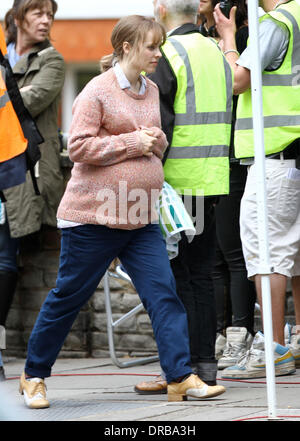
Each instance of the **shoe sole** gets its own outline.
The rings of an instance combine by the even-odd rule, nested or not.
[[[300,355],[292,355],[294,356],[295,364],[296,367],[300,367]]]
[[[233,373],[226,375],[226,374],[221,375],[221,378],[226,379],[242,379],[261,378],[265,378],[266,376],[266,371],[263,367],[261,371],[252,371],[251,374],[247,373],[244,374],[240,372]],[[292,367],[288,367],[288,366],[284,368],[280,366],[280,370],[275,368],[275,376],[284,376],[292,374],[296,372],[296,370],[294,366]]]
[[[218,396],[224,393],[227,390],[224,388],[220,389],[213,393],[212,393],[202,396],[193,395],[190,391],[190,393],[187,392],[185,395],[179,394],[168,394],[168,401],[170,402],[174,402],[187,401],[188,397],[193,398],[200,400],[211,398]]]
[[[167,394],[167,388],[156,391],[144,391],[140,390],[135,387],[134,390],[137,393],[141,395],[160,395]]]
[[[237,364],[238,360],[239,359],[235,360],[235,362],[223,364],[219,365],[219,362],[218,365],[218,370],[223,370],[229,367],[234,366]]]

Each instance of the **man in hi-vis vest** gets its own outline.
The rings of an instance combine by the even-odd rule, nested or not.
[[[170,261],[176,281],[177,292],[185,307],[188,319],[192,367],[202,380],[211,385],[216,384],[217,362],[215,358],[216,316],[214,292],[211,274],[214,260],[216,231],[215,226],[215,205],[219,196],[229,194],[229,151],[232,111],[232,73],[229,65],[215,42],[201,35],[196,24],[200,0],[156,0],[154,4],[155,18],[166,28],[168,39],[161,49],[163,55],[154,74],[149,77],[159,86],[162,128],[166,134],[169,144],[164,160],[164,169],[165,179],[181,196],[194,221],[197,233],[191,243],[183,232],[179,245],[179,255]],[[155,381],[138,384],[134,389],[139,393],[163,393],[166,389],[166,383],[163,378],[158,377]]]
[[[275,375],[285,375],[295,372],[295,364],[300,362],[300,172],[300,94],[299,90],[300,42],[300,0],[281,1],[273,0],[264,0],[259,3],[267,13],[260,17],[259,30],[260,53],[262,72],[262,83],[267,200],[269,245],[270,251],[270,276],[273,324]],[[223,50],[234,71],[234,93],[239,95],[235,133],[235,156],[249,167],[247,182],[241,205],[241,215],[240,219],[243,250],[248,272],[248,277],[255,280],[258,299],[262,308],[259,262],[259,253],[258,222],[256,196],[256,171],[251,98],[251,60],[249,47],[240,55],[236,52],[234,19],[235,7],[231,10],[230,19],[225,18],[217,5],[215,15],[218,31],[223,40]],[[223,371],[223,378],[249,378],[265,376],[264,335],[258,331],[248,355],[236,365]],[[288,277],[292,280],[297,325],[289,333],[289,341],[285,342],[285,298]]]

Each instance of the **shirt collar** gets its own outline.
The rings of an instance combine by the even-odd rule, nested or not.
[[[117,78],[119,85],[121,89],[130,89],[130,83],[124,73],[119,63],[116,63],[113,68]],[[145,77],[141,76],[140,74],[141,86],[139,91],[139,95],[143,95],[145,93],[147,85]]]

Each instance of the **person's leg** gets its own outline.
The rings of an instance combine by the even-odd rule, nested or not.
[[[193,240],[186,248],[186,262],[189,273],[189,279],[193,294],[194,311],[191,315],[192,319],[191,342],[191,353],[192,363],[197,363],[210,360],[215,361],[216,322],[216,307],[212,275],[214,261],[216,240],[215,219],[215,207],[212,199],[206,199],[204,205],[204,229],[202,234],[196,236]]]
[[[219,203],[216,207],[217,234],[218,242],[225,260],[228,266],[230,285],[229,289],[232,309],[232,326],[237,327],[244,327],[252,334],[254,334],[254,312],[256,295],[254,283],[248,280],[246,267],[243,254],[240,236],[239,220],[240,216],[240,203],[243,193],[240,191],[235,191],[225,198],[221,198]]]
[[[17,257],[19,246],[19,240],[17,239],[11,238],[8,222],[6,221],[4,225],[0,225],[0,284],[1,288],[0,297],[0,325],[5,326],[6,321],[14,295],[17,283]]]
[[[17,284],[18,274],[17,261],[17,257],[19,245],[19,240],[11,238],[8,222],[7,221],[2,225],[0,225],[0,331],[5,337],[5,326],[8,315],[14,296]],[[5,376],[1,351],[6,346],[4,341],[4,344],[0,343],[0,379],[4,380]],[[5,340],[4,337],[0,340]]]
[[[299,239],[299,231],[300,219],[297,220],[297,200],[298,196],[297,189],[300,185],[287,177],[291,166],[289,161],[266,160],[266,187],[268,222],[268,240],[271,271],[270,278],[272,303],[273,325],[274,340],[284,345],[284,321],[286,286],[287,277],[292,274],[297,248],[296,244]],[[241,217],[240,221],[243,249],[249,277],[255,280],[258,300],[261,305],[260,262],[260,252],[259,221],[256,192],[256,168],[254,164],[250,169],[244,194],[241,204]]]
[[[126,241],[126,233],[110,229],[102,226],[86,225],[78,227],[63,229],[60,262],[56,287],[50,291],[40,311],[28,343],[28,353],[25,368],[26,374],[32,377],[44,378],[50,375],[52,366],[79,311],[95,291],[110,262],[115,258]]]
[[[214,292],[216,304],[217,324],[217,333],[225,335],[226,328],[232,325],[232,312],[230,294],[230,277],[227,264],[224,258],[224,256],[220,248],[219,241],[217,244],[214,265],[212,275],[214,288]],[[218,218],[216,209],[216,219]]]
[[[188,333],[186,313],[182,304],[176,293],[176,287],[164,241],[158,225],[149,225],[133,232],[131,240],[127,247],[123,249],[119,257],[130,277],[140,297],[142,302],[150,317],[158,349],[161,366],[165,374],[168,383],[175,379],[192,373],[190,362],[189,340]]]
[[[212,278],[212,272],[214,263],[216,234],[215,229],[215,200],[210,197],[204,200],[204,224],[203,232],[195,236],[190,244],[184,234],[179,244],[179,254],[176,258],[171,260],[172,269],[176,280],[177,292],[185,307],[188,318],[192,366],[194,370],[206,384],[216,385],[217,367],[217,362],[215,358],[216,327],[216,307],[213,283]],[[200,216],[197,212],[197,199],[193,197],[193,210],[196,216]]]
[[[290,340],[287,345],[291,351],[293,356],[295,360],[296,367],[300,367],[300,276],[294,276],[292,279],[292,291],[294,303],[295,317],[296,325],[292,327],[291,332]],[[298,268],[300,257],[298,254],[298,258],[297,266]]]
[[[300,276],[296,276],[292,278],[292,290],[294,305],[295,314],[296,328],[297,334],[300,334]]]
[[[300,222],[298,210],[298,204],[300,188],[300,181],[291,178],[291,170],[295,161],[279,161],[270,159],[266,161],[266,178],[268,225],[268,238],[270,262],[270,280],[271,288],[274,359],[275,375],[283,375],[295,372],[295,361],[289,348],[285,348],[284,333],[284,312],[286,289],[286,279],[292,275],[296,256],[299,249],[299,228]],[[254,163],[249,170],[246,187],[241,204],[241,217],[240,221],[243,250],[249,278],[255,278],[257,293],[260,304],[263,296],[260,283],[261,273],[259,222],[257,199],[257,187],[256,168]],[[223,378],[251,378],[259,375],[265,377],[264,356],[264,336],[260,333],[256,333],[248,357],[239,361],[237,365],[225,369]],[[261,366],[257,369],[257,366],[258,360]]]
[[[278,274],[270,274],[270,286],[271,294],[272,312],[273,334],[273,339],[278,343],[284,346],[285,344],[284,340],[285,310],[285,303],[286,291],[287,279],[284,275]],[[260,305],[261,311],[262,320],[264,320],[263,315],[262,295],[261,284],[261,276],[257,275],[255,277],[255,282],[258,300]]]

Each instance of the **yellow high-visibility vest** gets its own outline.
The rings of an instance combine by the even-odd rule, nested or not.
[[[202,194],[206,196],[229,194],[229,152],[232,111],[232,71],[225,58],[214,42],[198,33],[170,36],[161,49],[168,61],[177,80],[177,90],[174,103],[175,122],[170,150],[164,166],[165,180],[180,194],[198,195]]]
[[[278,153],[282,151],[295,140],[300,137],[300,86],[299,77],[300,55],[300,5],[295,1],[291,1],[287,3],[279,5],[275,10],[268,13],[261,18],[262,21],[270,17],[286,25],[290,34],[290,39],[286,55],[280,67],[273,71],[264,71],[262,76],[263,113],[264,119],[264,132],[265,154],[268,155]],[[254,157],[254,142],[252,112],[251,90],[250,89],[239,96],[237,111],[237,119],[235,129],[235,156],[238,158]]]

